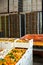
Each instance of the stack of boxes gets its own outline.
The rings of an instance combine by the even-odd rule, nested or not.
[[[31,0],[23,0],[23,12],[31,12]]]
[[[10,15],[10,37],[16,37],[14,38],[19,37],[20,37],[20,26],[19,22],[20,24],[19,19],[19,15],[17,14],[12,14],[14,15]]]
[[[30,34],[31,32],[31,13],[28,14],[27,12],[26,17],[26,34]]]
[[[32,0],[32,11],[37,11],[37,0]]]
[[[0,13],[6,13],[7,11],[8,15],[6,14],[6,15],[0,16],[0,30],[2,32],[3,37],[14,37],[16,38],[22,36],[23,35],[32,33],[31,34],[36,34],[36,33],[39,34],[39,33],[42,33],[42,12],[41,12],[42,11],[42,0],[9,0],[9,5],[8,5],[8,0],[0,0]],[[19,13],[22,12],[22,14]],[[10,8],[8,9],[8,7]],[[8,13],[8,12],[10,12]],[[10,14],[9,13],[10,13]]]
[[[8,14],[8,9],[9,11],[10,12],[22,12],[23,10],[23,0],[9,0],[9,5],[8,4],[8,0],[1,0],[0,3],[0,13],[6,13],[7,12]],[[8,8],[9,6],[9,9]]]
[[[9,0],[9,12],[18,12],[18,0]]]
[[[9,0],[9,6],[8,4],[8,0],[1,0],[0,3],[0,13],[3,12],[1,13],[8,12],[8,6],[9,8],[9,12],[29,12],[38,11],[42,11],[42,0]]]
[[[20,26],[19,15],[17,14],[10,14],[6,15],[0,16],[0,24],[1,22],[0,27],[0,31],[2,34],[0,37],[6,37],[4,38],[9,37],[16,37],[14,38],[19,37],[20,37]]]
[[[23,12],[29,12],[38,11],[42,11],[42,0],[23,0]]]
[[[26,16],[26,34],[30,33],[29,34],[31,33],[32,35],[33,33],[36,34],[37,32],[37,12],[32,12],[34,13],[27,13]]]
[[[23,0],[18,0],[18,10],[19,12],[23,12]]]
[[[8,33],[9,31],[9,27],[8,26],[9,24],[8,19],[8,15],[6,16],[1,16],[1,28],[2,32],[1,30],[3,36],[1,37],[9,37]]]
[[[42,0],[37,0],[37,11],[42,11]]]
[[[23,4],[22,0],[9,0],[9,12],[22,12],[23,10]]]
[[[8,12],[8,0],[0,0],[0,13],[3,13]]]

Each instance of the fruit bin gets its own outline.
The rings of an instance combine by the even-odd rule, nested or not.
[[[4,48],[4,50],[0,52],[0,58],[4,58],[12,49],[17,47],[17,48],[27,48],[27,50],[26,50],[25,54],[22,57],[15,65],[33,65],[33,52],[32,51],[33,50],[33,39],[30,40],[30,39],[28,43],[18,43],[18,42],[16,42],[18,39],[16,39],[13,43],[7,42],[6,43],[4,42],[4,43],[2,43],[2,45],[0,46],[0,49],[1,47]],[[3,44],[5,44],[3,45]],[[1,43],[0,44],[1,44]],[[7,44],[7,45],[6,44]],[[5,45],[6,45],[6,46]],[[5,47],[6,47],[6,48]]]

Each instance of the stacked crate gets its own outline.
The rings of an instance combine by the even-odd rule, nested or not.
[[[0,33],[2,31],[1,28],[1,15],[0,18]]]
[[[26,12],[30,12],[33,11],[31,12],[36,11],[42,11],[42,0],[23,0],[23,11]]]
[[[31,34],[36,34],[37,32],[37,12],[33,12],[32,14],[31,12]]]
[[[16,38],[22,36],[26,34],[31,34],[29,33],[34,34],[39,33],[37,34],[42,33],[42,12],[38,12],[41,11],[42,11],[42,0],[9,0],[9,6],[8,5],[8,0],[0,0],[0,13],[3,13],[8,12],[8,9],[10,14],[6,15],[8,14],[0,16],[0,33],[2,36],[3,37],[15,37]],[[22,12],[22,14],[18,14],[18,12]],[[7,8],[9,7],[9,9]],[[12,11],[12,15],[11,13]],[[15,13],[15,14],[14,15],[14,13]],[[25,14],[24,15],[24,13],[25,13]]]
[[[5,12],[8,12],[8,0],[4,0],[3,5],[4,3],[3,8],[4,13]]]
[[[0,13],[6,13],[7,12],[8,14],[8,10],[10,12],[22,12],[23,10],[23,0],[9,0],[9,6],[8,4],[8,0],[0,0]]]
[[[26,14],[26,34],[30,34],[31,32],[31,13],[27,13],[29,14]]]
[[[14,0],[13,3],[14,1],[14,7],[13,5],[14,11],[18,12],[18,0]]]
[[[37,12],[37,32],[38,34],[42,34],[42,12]]]
[[[37,11],[42,11],[42,0],[37,0]]]
[[[42,0],[32,0],[32,11],[42,11]]]
[[[3,38],[5,35],[5,17],[3,16],[1,16],[1,26]]]
[[[23,11],[23,1],[21,0],[9,0],[9,12],[19,12]]]
[[[9,0],[9,12],[12,12],[17,11],[18,13],[18,0]]]
[[[13,9],[14,5],[13,7],[14,3],[13,0],[9,0],[9,12],[13,12],[14,8]]]
[[[36,34],[37,32],[37,12],[31,12],[33,13],[28,14],[30,13],[26,14],[26,34],[31,34],[29,33],[33,34]]]
[[[14,38],[20,37],[20,26],[19,15],[17,14],[12,14],[14,15],[10,15],[10,37],[16,37]]]
[[[37,0],[32,0],[32,11],[37,11]]]
[[[8,16],[1,16],[1,22],[3,34],[1,34],[5,37],[9,37],[9,27],[8,24],[9,26],[8,22],[9,24],[8,20]]]
[[[40,34],[42,34],[42,12],[40,12]]]
[[[4,13],[8,12],[8,0],[0,0],[0,13]]]
[[[23,0],[23,12],[31,12],[31,0]]]
[[[18,10],[19,12],[23,12],[23,0],[18,0]]]
[[[16,38],[20,37],[20,26],[19,15],[17,14],[8,14],[4,15],[1,15],[0,18],[0,34],[2,34],[0,37],[6,37],[4,38],[11,37]]]
[[[26,16],[26,34],[31,34],[29,33],[34,34],[42,34],[42,12],[30,12],[32,13],[27,13]]]

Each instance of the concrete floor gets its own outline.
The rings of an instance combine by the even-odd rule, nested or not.
[[[43,63],[34,62],[33,65],[43,65]]]
[[[37,56],[33,56],[33,65],[43,65],[43,58],[36,55]]]

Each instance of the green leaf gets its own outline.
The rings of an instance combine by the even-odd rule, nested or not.
[[[0,62],[1,61],[5,62],[7,60],[0,58]]]
[[[14,55],[12,53],[8,53],[7,55]]]
[[[12,55],[11,54],[10,58],[14,59],[14,56]]]

